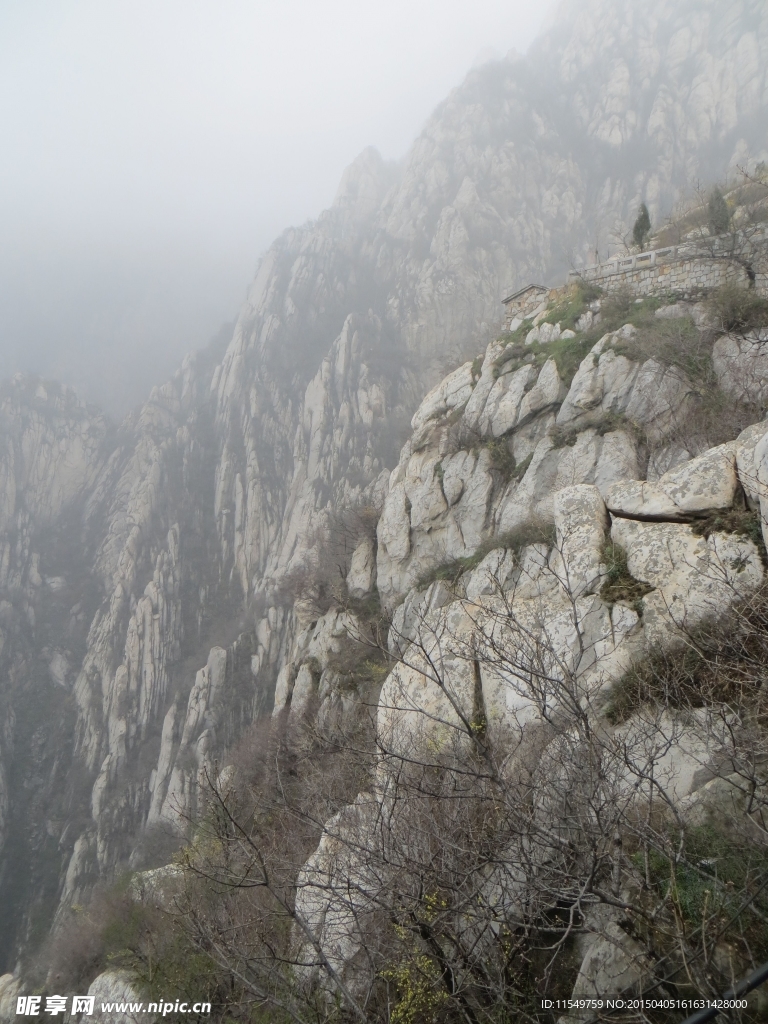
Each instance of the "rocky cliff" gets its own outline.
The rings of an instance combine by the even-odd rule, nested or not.
[[[392,662],[375,704],[376,767],[357,799],[330,819],[298,879],[296,941],[305,975],[362,1004],[376,998],[376,965],[409,955],[406,938],[393,954],[374,922],[385,909],[407,931],[418,920],[425,956],[450,965],[462,984],[429,987],[446,1010],[525,999],[512,983],[500,997],[492,975],[500,929],[542,928],[540,914],[566,908],[560,927],[549,917],[537,942],[580,934],[574,953],[563,954],[561,988],[541,965],[536,985],[552,985],[566,998],[615,996],[656,984],[673,958],[660,933],[643,931],[643,889],[615,849],[638,838],[633,816],[648,812],[649,786],[672,813],[671,836],[708,824],[708,841],[726,821],[735,834],[759,812],[746,795],[764,768],[762,738],[735,739],[747,722],[739,698],[711,698],[699,673],[692,703],[643,695],[618,710],[629,682],[667,651],[682,664],[701,648],[702,630],[752,601],[764,585],[768,531],[768,426],[761,407],[742,407],[736,438],[709,447],[696,421],[714,399],[684,368],[693,338],[708,334],[701,307],[639,302],[622,328],[543,345],[508,335],[488,346],[482,361],[467,362],[430,391],[413,416],[411,434],[391,475],[378,525],[377,592],[391,612],[388,644]],[[358,647],[367,634],[360,615],[341,625],[335,610],[313,623],[311,640],[295,646],[283,686],[276,696],[275,715],[286,715],[294,729],[324,730],[335,701],[350,692],[335,670],[339,655],[327,638]],[[502,809],[483,819],[481,786],[475,798],[479,822],[455,821],[431,804],[427,824],[413,810],[441,787],[428,774],[437,764],[450,781],[443,798],[460,803],[467,776],[486,779],[498,772]],[[667,362],[648,350],[673,320],[676,359]],[[614,868],[590,860],[591,842],[599,846]],[[509,938],[520,965],[534,950]],[[370,708],[371,696],[360,686],[351,701]],[[745,358],[734,355],[729,372],[749,371]],[[572,859],[553,837],[570,836]],[[569,368],[568,349],[585,356]],[[524,323],[521,338],[542,332]],[[616,882],[601,889],[600,871]],[[662,947],[667,959],[651,963]]]
[[[604,504],[640,502],[621,544],[645,552],[651,532],[675,538],[682,554],[647,583],[672,600],[686,556],[708,564],[723,554],[744,562],[744,586],[762,573],[755,551],[742,541],[693,539],[676,502],[682,483],[663,474],[713,446],[705,409],[699,409],[691,376],[643,349],[623,320],[605,338],[583,333],[576,347],[549,358],[542,341],[529,351],[495,341],[505,291],[532,278],[555,284],[572,262],[585,261],[630,222],[642,198],[656,218],[670,210],[694,180],[721,178],[739,162],[764,157],[768,75],[768,17],[761,3],[585,1],[564,4],[530,53],[476,69],[437,110],[401,166],[390,166],[368,150],[346,172],[334,204],[316,222],[281,235],[262,261],[227,350],[193,357],[117,430],[58,387],[17,379],[3,393],[1,580],[3,713],[0,734],[0,809],[5,965],[44,935],[56,906],[79,901],[98,878],[163,858],[196,810],[199,768],[222,755],[257,714],[290,702],[294,714],[319,699],[328,730],[354,704],[338,664],[353,611],[339,609],[339,589],[361,601],[375,587],[405,637],[413,608],[439,599],[422,585],[428,574],[534,522],[563,530],[557,495],[576,485],[583,514],[605,529]],[[707,511],[734,499],[736,459],[748,458],[734,440],[747,421],[728,419],[719,454],[729,493],[704,499]],[[602,541],[592,524],[579,571],[588,590]],[[636,636],[637,614],[600,608],[600,624]],[[724,357],[735,381],[744,378],[738,339]],[[646,524],[645,501],[664,509],[656,526]],[[654,483],[661,494],[626,489],[634,479]],[[548,561],[535,544],[525,558]]]

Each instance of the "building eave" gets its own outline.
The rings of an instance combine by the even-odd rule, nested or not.
[[[547,292],[550,290],[544,286],[536,284],[528,284],[514,293],[511,294],[502,300],[502,304],[506,305],[518,298],[527,292],[533,290],[540,292]]]

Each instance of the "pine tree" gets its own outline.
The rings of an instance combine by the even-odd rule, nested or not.
[[[633,228],[633,242],[639,249],[643,249],[651,230],[651,222],[649,213],[646,204],[642,203],[639,210],[638,215]]]
[[[717,235],[726,233],[729,229],[731,224],[731,213],[727,203],[720,189],[716,186],[710,196],[708,204],[708,222],[709,230],[711,235]]]

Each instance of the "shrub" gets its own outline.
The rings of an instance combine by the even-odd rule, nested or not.
[[[448,997],[442,982],[441,971],[433,959],[414,948],[407,960],[402,960],[382,972],[382,977],[394,985],[397,996],[390,1018],[391,1024],[437,1024],[443,1017]]]
[[[135,900],[129,891],[127,875],[111,887],[97,886],[87,907],[75,906],[65,915],[44,949],[32,973],[44,977],[42,991],[85,991],[95,976],[110,967],[126,968],[136,976],[138,987],[149,989],[150,983],[168,993],[167,998],[209,998],[215,973],[211,960],[189,947],[174,927],[170,915],[155,905]]]
[[[713,338],[711,332],[699,331],[691,318],[659,319],[654,314],[654,303],[646,301],[635,307],[628,318],[637,328],[637,333],[629,340],[619,340],[613,346],[614,351],[634,360],[653,359],[674,374],[679,367],[681,380],[687,391],[685,407],[670,426],[665,437],[667,443],[675,443],[695,454],[707,448],[733,440],[743,428],[760,418],[761,412],[747,403],[735,401],[721,389],[712,361]]]
[[[514,481],[520,481],[525,475],[531,463],[533,457],[533,453],[531,453],[523,459],[520,463],[516,464],[510,476]]]
[[[580,281],[570,288],[566,297],[552,306],[540,322],[556,324],[560,323],[562,329],[575,329],[578,320],[587,310],[590,303],[594,301],[602,295],[602,289],[595,285]],[[527,326],[530,331],[530,321]]]
[[[768,326],[768,300],[757,295],[753,289],[749,289],[733,284],[727,284],[713,292],[708,301],[708,308],[717,329],[722,333],[743,333]]]
[[[622,287],[611,293],[602,303],[601,310],[601,334],[610,331],[614,331],[627,324],[631,324],[639,329],[653,323],[657,325],[661,322],[654,316],[655,312],[663,303],[662,299],[655,297],[645,297],[638,299],[628,287]]]
[[[707,538],[713,533],[717,532],[733,534],[747,538],[754,543],[764,564],[768,567],[768,555],[766,551],[762,530],[762,520],[759,512],[749,509],[732,508],[734,509],[716,510],[709,513],[706,517],[695,520],[692,524],[692,531],[697,535]]]
[[[592,303],[598,299],[603,295],[603,291],[601,287],[593,283],[584,281],[580,281],[577,286],[581,295],[582,300],[586,304]]]
[[[593,346],[599,335],[605,332],[602,329],[578,334],[572,338],[560,338],[547,344],[536,342],[526,345],[524,338],[529,326],[521,337],[511,336],[511,340],[496,365],[497,371],[513,372],[527,364],[540,368],[550,358],[554,359],[560,376],[566,386],[570,385],[580,364]]]
[[[656,302],[645,302],[626,314],[617,318],[636,327],[637,333],[629,341],[617,341],[614,345],[615,351],[632,359],[653,359],[665,366],[677,365],[696,381],[709,379],[712,374],[711,354],[712,340],[699,332],[691,318],[661,319],[655,316]]]
[[[689,925],[699,926],[704,919],[713,916],[722,920],[738,920],[740,928],[750,931],[749,939],[759,949],[766,950],[767,930],[756,922],[752,914],[744,913],[744,894],[751,891],[758,900],[753,909],[765,920],[766,905],[763,882],[768,866],[765,849],[713,822],[687,828],[685,838],[685,860],[677,863],[659,851],[654,851],[649,858],[648,880],[658,897],[672,896],[681,918]],[[680,840],[679,831],[669,828],[670,839]],[[632,860],[641,868],[642,856],[636,853]]]
[[[607,569],[600,591],[600,595],[607,603],[612,604],[620,601],[631,605],[639,614],[642,610],[641,599],[646,594],[650,592],[653,588],[647,584],[634,578],[629,571],[626,553],[624,549],[610,541],[603,546],[602,559]]]
[[[506,437],[495,437],[484,435],[478,430],[459,422],[449,433],[447,440],[447,454],[455,454],[460,451],[479,452],[483,449],[489,453],[491,469],[499,473],[504,483],[514,478],[517,469],[515,459]],[[437,461],[432,474],[439,482],[442,489],[445,471],[441,461]]]
[[[656,652],[625,674],[612,690],[607,713],[611,721],[618,723],[625,720],[642,705],[650,704],[687,710],[720,704],[741,708],[750,716],[762,720],[768,711],[768,693],[764,689],[765,666],[768,661],[768,587],[763,586],[758,592],[734,606],[728,614],[685,634],[684,649]]]
[[[489,454],[492,468],[499,473],[504,481],[509,480],[515,472],[516,468],[516,462],[513,454],[506,439],[502,437],[500,438],[491,438],[485,443],[485,447]]]
[[[609,433],[621,430],[633,436],[639,444],[647,444],[647,439],[643,429],[623,414],[611,411],[607,412],[598,409],[586,415],[578,427],[556,427],[551,431],[550,436],[554,449],[558,449],[575,446],[579,436],[585,429],[594,429],[598,436],[602,437]]]
[[[564,447],[574,447],[577,441],[579,435],[580,429],[556,427],[550,432],[550,437],[554,449],[560,449]]]

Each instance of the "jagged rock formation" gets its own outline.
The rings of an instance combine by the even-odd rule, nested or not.
[[[7,821],[0,879],[5,964],[46,928],[57,900],[75,901],[123,864],[139,865],[194,813],[200,768],[234,741],[242,727],[274,702],[317,714],[330,733],[356,703],[338,645],[343,627],[330,591],[308,594],[307,580],[323,578],[329,525],[356,509],[340,561],[351,594],[361,600],[376,587],[386,605],[399,608],[401,633],[413,608],[448,601],[438,585],[425,595],[413,586],[444,560],[473,556],[488,538],[509,535],[531,521],[559,525],[557,495],[573,485],[597,509],[621,481],[657,478],[668,496],[666,472],[698,452],[680,436],[679,414],[686,409],[689,382],[653,358],[633,358],[631,328],[598,340],[571,379],[555,359],[513,367],[503,344],[487,343],[501,319],[500,299],[516,282],[559,279],[571,258],[584,260],[645,199],[656,219],[694,178],[715,179],[765,146],[768,17],[758,0],[736,4],[586,1],[564,5],[531,53],[479,68],[437,109],[401,167],[389,166],[368,150],[347,171],[333,206],[312,225],[287,231],[264,257],[226,353],[194,357],[116,431],[64,392],[36,382],[15,381],[4,394],[0,510],[0,604],[3,682],[0,733],[0,837]],[[745,585],[759,574],[754,552],[739,541],[693,541],[685,524],[625,525],[625,542],[640,579],[661,530],[703,563],[723,553],[746,561]],[[526,572],[553,588],[549,555],[534,544],[525,549]],[[673,595],[680,560],[648,571],[648,585]],[[640,628],[628,612],[609,613],[618,635]],[[586,564],[571,567],[584,580],[600,566],[594,537]],[[739,342],[732,342],[720,359],[741,368]],[[363,681],[368,697],[382,681],[374,667]],[[365,509],[382,514],[375,543]],[[468,582],[469,592],[482,597],[483,573]],[[727,458],[754,459],[741,442]],[[463,362],[483,344],[486,354],[476,363]]]
[[[412,418],[413,433],[390,480],[378,531],[378,592],[393,613],[388,646],[396,661],[381,689],[375,727],[381,761],[369,789],[327,822],[317,850],[303,867],[297,886],[297,908],[313,939],[296,930],[299,963],[319,964],[318,947],[348,992],[369,992],[365,930],[387,899],[386,867],[402,858],[402,843],[418,841],[402,809],[407,800],[393,797],[404,763],[431,763],[459,739],[469,746],[475,721],[509,754],[510,787],[523,749],[531,774],[544,778],[558,773],[562,735],[551,724],[573,714],[571,700],[587,710],[596,728],[632,749],[646,741],[647,719],[642,709],[617,728],[605,716],[608,695],[629,669],[655,652],[684,648],[697,628],[756,592],[765,578],[765,547],[724,521],[702,530],[712,515],[756,510],[765,537],[768,422],[749,425],[735,439],[692,456],[669,443],[693,409],[683,399],[693,387],[677,367],[644,360],[639,332],[631,326],[605,335],[588,351],[566,390],[553,359],[504,374],[505,342],[490,343],[481,366],[466,363],[431,391]],[[671,805],[685,811],[712,800],[710,781],[726,746],[687,713],[677,713],[658,732],[668,738],[653,755],[654,770]],[[586,935],[572,996],[619,995],[653,973],[645,950],[612,918],[586,915]],[[515,854],[475,878],[490,920],[501,922],[524,916],[530,877],[518,877]],[[499,465],[495,412],[507,398],[512,414],[501,437],[509,456],[522,447],[524,472],[515,473],[514,461]],[[610,590],[611,566],[618,550],[626,562],[627,579],[622,593]],[[283,693],[280,705],[296,726],[315,712],[303,698],[290,707]],[[651,481],[646,475],[650,440],[658,464],[677,463]],[[299,649],[292,672],[298,686],[306,665]],[[641,776],[625,783],[628,801]],[[348,630],[348,645],[360,634],[360,626]],[[537,679],[551,702],[537,696]],[[323,983],[317,967],[304,972]],[[538,391],[526,413],[522,403]],[[564,446],[563,426],[573,431]],[[616,356],[617,341],[628,355]]]

